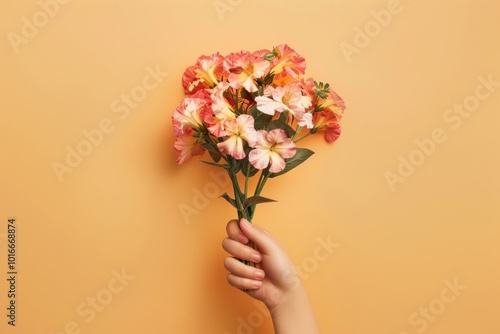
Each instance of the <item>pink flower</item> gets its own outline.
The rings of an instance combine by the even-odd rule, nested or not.
[[[223,63],[224,57],[218,54],[214,54],[210,56],[203,56],[199,57],[195,65],[188,68],[184,73],[182,81],[183,81],[183,86],[186,94],[192,94],[201,89],[212,88],[221,80],[223,72]]]
[[[259,90],[256,84],[256,79],[264,77],[269,73],[270,63],[262,58],[247,52],[243,52],[232,56],[231,60],[227,62],[227,66],[229,67],[230,73],[228,80],[232,88],[237,89],[243,88],[250,92],[255,92]]]
[[[249,53],[248,51],[243,51],[242,49],[242,51],[230,53],[225,57],[223,62],[224,74],[226,77],[237,68],[236,62],[243,58],[248,57]]]
[[[211,95],[211,99],[212,103],[211,108],[212,113],[208,116],[208,112],[204,120],[207,124],[207,128],[214,136],[219,137],[227,136],[225,129],[225,125],[226,121],[236,119],[236,115],[234,112],[234,106],[228,101],[224,95],[228,88],[230,84],[221,82],[214,88]]]
[[[306,108],[310,106],[310,101],[308,97],[302,95],[302,91],[300,85],[296,83],[292,83],[282,87],[278,87],[272,91],[272,99],[265,96],[259,96],[255,98],[257,105],[257,109],[262,112],[269,115],[273,115],[277,112],[281,112],[288,111],[296,118],[299,125],[309,128],[313,128],[312,117],[310,113],[305,112]]]
[[[262,59],[263,59],[269,54],[273,52],[268,49],[263,49],[259,50],[252,52],[253,55],[258,57]]]
[[[189,95],[193,93],[202,89],[209,88],[208,84],[207,84],[197,77],[196,72],[196,66],[191,66],[187,68],[183,74],[182,79],[182,85],[184,89],[185,94]]]
[[[314,127],[313,132],[323,132],[325,140],[329,143],[336,141],[339,137],[341,133],[341,126],[337,123],[340,119],[336,117],[333,113],[328,110],[322,110],[322,111],[314,113],[313,119],[314,123]]]
[[[194,156],[203,155],[205,150],[202,148],[201,144],[197,142],[196,138],[192,137],[192,130],[188,129],[183,135],[177,137],[174,144],[174,149],[179,155],[176,161],[179,165],[189,160]]]
[[[178,136],[185,133],[186,128],[200,128],[203,124],[201,115],[205,112],[207,101],[203,99],[197,98],[190,98],[184,98],[179,106],[175,110],[172,118],[174,125],[174,129],[176,136]]]
[[[269,132],[262,130],[257,131],[258,135],[258,140],[254,149],[249,154],[249,161],[255,168],[260,169],[266,168],[270,165],[269,172],[276,173],[282,171],[286,165],[285,158],[290,158],[294,156],[296,152],[295,143],[288,137],[283,129],[278,128],[272,130]]]
[[[306,109],[308,111],[313,109],[317,103],[316,98],[314,94],[315,90],[315,86],[314,81],[312,78],[303,79],[303,77],[300,82],[300,83],[302,90],[304,96],[308,98],[308,100],[311,102],[308,108],[307,106]]]
[[[228,154],[237,159],[243,159],[246,155],[244,148],[244,141],[246,141],[251,148],[255,146],[257,138],[257,134],[254,125],[254,117],[244,114],[239,116],[234,120],[228,120],[225,124],[225,130],[229,137],[224,141],[216,144],[222,154]]]

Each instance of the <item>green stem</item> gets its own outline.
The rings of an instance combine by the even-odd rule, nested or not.
[[[256,189],[254,194],[255,196],[255,194],[256,193],[259,186],[262,181],[264,174],[264,170],[262,170],[261,175],[260,173],[259,179],[256,186]]]
[[[250,168],[248,165],[247,168],[245,175],[244,192],[243,196],[244,194],[243,200],[246,200],[248,197],[248,186],[250,175],[249,177],[250,172]],[[252,208],[250,207],[249,207],[245,209],[247,216],[250,220],[253,218]]]
[[[298,126],[295,132],[291,138],[292,140],[299,134],[302,129],[302,127],[300,126]]]
[[[245,178],[244,191],[244,195],[245,199],[247,198],[248,194],[248,184],[249,180],[250,168],[248,167],[246,171]]]
[[[220,151],[219,150],[216,143],[212,138],[208,132],[208,129],[206,134],[205,132],[203,137],[206,141],[207,143],[213,147],[218,151]],[[221,158],[225,160],[225,161],[229,163],[229,160],[223,155],[221,155]]]
[[[255,190],[254,196],[259,196],[261,193],[263,189],[266,182],[270,175],[270,172],[267,170],[262,170]],[[250,206],[250,219],[253,219],[254,213],[255,215],[255,210],[256,204],[254,204]]]
[[[309,133],[298,139],[293,142],[296,143],[297,143],[301,141],[306,138],[312,134],[310,131]]]
[[[236,176],[232,171],[231,169],[232,168],[228,169],[228,174],[231,180],[233,187],[234,195],[237,207],[238,215],[239,219],[243,218],[247,218],[246,212],[244,212],[243,207],[244,195],[241,191],[238,180]],[[231,163],[234,163],[234,160],[231,160]]]
[[[263,171],[264,176],[262,180],[261,181],[260,185],[258,185],[255,192],[255,196],[259,196],[261,193],[264,187],[264,186],[270,175],[270,172],[266,171],[265,172]]]

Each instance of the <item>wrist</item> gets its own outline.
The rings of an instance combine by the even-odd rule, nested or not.
[[[271,314],[280,312],[285,309],[289,308],[290,305],[295,305],[299,302],[305,301],[304,299],[308,302],[307,294],[304,287],[300,281],[297,284],[283,292],[279,298],[272,304],[267,306]]]
[[[301,334],[305,333],[312,334],[318,334],[320,333],[307,293],[303,285],[301,283],[300,285],[284,293],[279,303],[269,309],[273,322],[276,334]]]
[[[270,312],[284,304],[290,299],[295,299],[299,295],[305,292],[304,287],[301,280],[297,274],[295,270],[291,271],[287,271],[281,279],[280,283],[275,285],[273,288],[273,292],[268,294],[269,298],[266,300],[262,300]]]

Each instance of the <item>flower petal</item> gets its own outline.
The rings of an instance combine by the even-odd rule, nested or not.
[[[178,164],[182,164],[185,162],[190,160],[193,156],[202,155],[205,151],[201,146],[196,140],[197,139],[191,136],[191,129],[187,134],[177,137],[174,143],[174,149],[179,155],[176,161]]]
[[[268,151],[264,149],[253,149],[249,154],[249,161],[255,168],[260,169],[265,169],[269,164],[269,158]]]
[[[219,143],[217,143],[217,146],[221,153],[230,155],[236,159],[242,159],[246,156],[243,145],[243,140],[238,136],[231,136],[223,142]]]
[[[283,103],[276,101],[264,96],[259,96],[255,98],[256,103],[258,104],[256,106],[258,110],[265,114],[273,116],[274,115],[276,111],[280,112],[284,111],[286,107]]]
[[[283,157],[279,154],[276,152],[271,152],[269,156],[271,167],[270,165],[269,171],[273,173],[276,173],[281,171],[285,168],[286,164]]]

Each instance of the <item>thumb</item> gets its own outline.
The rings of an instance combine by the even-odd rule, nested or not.
[[[268,231],[261,227],[255,224],[250,223],[247,219],[243,218],[240,221],[240,227],[245,236],[255,244],[260,252],[268,254],[277,248],[277,242],[274,238]]]

